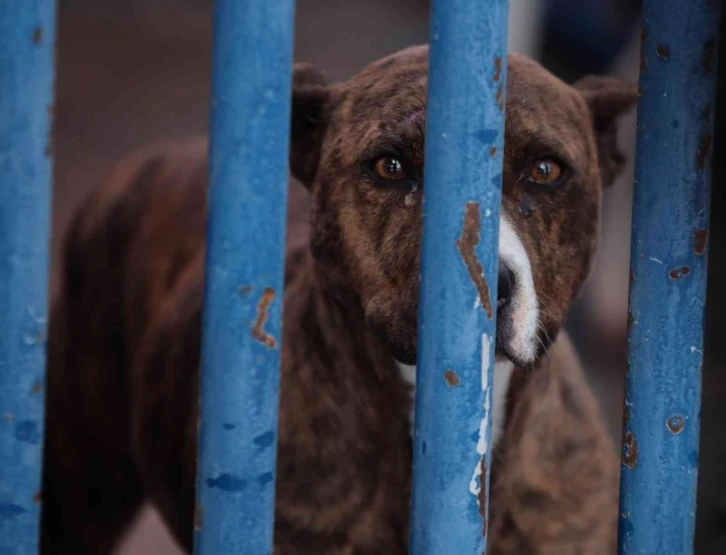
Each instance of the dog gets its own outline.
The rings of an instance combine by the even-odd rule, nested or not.
[[[375,62],[347,82],[331,85],[315,67],[299,63],[294,69],[290,156],[291,173],[309,192],[309,202],[295,185],[291,191],[285,282],[274,547],[278,554],[407,554],[411,463],[410,414],[415,360],[428,49],[420,45]],[[109,553],[145,498],[154,502],[180,545],[191,551],[194,526],[205,526],[194,515],[198,378],[204,263],[207,178],[206,145],[203,141],[148,150],[120,165],[112,179],[85,202],[72,223],[65,242],[62,288],[51,313],[42,530],[43,554]],[[590,554],[614,553],[617,511],[617,456],[573,351],[561,330],[568,308],[586,279],[595,249],[602,193],[625,163],[616,143],[616,119],[636,103],[636,88],[614,79],[592,76],[568,86],[530,59],[511,53],[508,66],[495,376],[494,453],[488,538],[491,553]]]

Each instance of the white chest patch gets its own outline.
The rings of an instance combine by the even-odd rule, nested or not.
[[[497,356],[495,362],[492,398],[492,444],[496,445],[504,431],[505,422],[506,400],[511,376],[514,366],[507,358]],[[399,370],[402,378],[411,388],[412,401],[414,400],[416,387],[416,366],[406,365],[398,363]],[[414,410],[413,407],[410,415],[411,433],[413,430]]]

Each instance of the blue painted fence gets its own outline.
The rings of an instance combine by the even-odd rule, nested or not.
[[[713,0],[648,0],[644,3],[640,86],[642,95],[639,102],[632,245],[629,326],[629,364],[625,400],[619,534],[620,554],[692,553],[696,504],[704,310],[706,286],[711,170],[711,150],[713,138],[720,2]]]
[[[195,550],[200,555],[250,554],[271,553],[274,509],[274,495],[284,259],[292,64],[293,0],[216,0],[212,98],[212,125],[210,151],[211,177],[202,354],[201,407]]]
[[[53,0],[3,0],[0,4],[0,553],[7,555],[37,553],[40,509],[40,487],[44,418],[45,351],[48,295],[48,266],[51,182],[51,125],[54,75],[53,60],[55,33],[55,4]]]
[[[216,0],[209,231],[203,338],[200,436],[195,551],[200,554],[264,554],[272,551],[284,240],[294,0]],[[411,535],[412,553],[486,553],[486,519],[491,451],[490,412],[496,308],[498,219],[501,190],[507,13],[507,0],[433,0],[432,13],[426,179]],[[649,0],[645,2],[632,255],[628,370],[621,492],[620,553],[687,553],[692,551],[698,454],[698,433],[715,82],[720,2],[713,0]],[[6,0],[0,4],[0,554],[37,553],[44,382],[50,188],[50,145],[55,9],[54,0]]]
[[[433,0],[432,7],[425,163],[424,221],[419,318],[411,531],[411,551],[418,554],[485,553],[487,542],[483,530],[491,464],[491,388],[493,380],[498,264],[498,246],[504,130],[504,111],[508,2],[504,0]]]

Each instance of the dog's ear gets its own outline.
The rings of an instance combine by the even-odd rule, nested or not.
[[[293,78],[293,88],[290,154],[290,169],[293,175],[307,187],[309,187],[317,169],[323,137],[327,126],[328,108],[330,97],[330,91],[327,80],[320,71],[310,64],[295,64]]]
[[[584,98],[588,105],[592,115],[597,144],[601,174],[603,186],[608,187],[620,173],[627,157],[619,150],[617,143],[617,118],[635,106],[638,96],[637,87],[616,78],[590,75],[583,78],[576,82],[574,86]]]

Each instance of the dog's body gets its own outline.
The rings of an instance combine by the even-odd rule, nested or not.
[[[420,197],[414,185],[421,168],[426,77],[426,48],[413,48],[378,62],[344,85],[329,88],[309,66],[296,68],[290,168],[312,192],[313,212],[309,235],[306,217],[291,212],[288,234],[276,499],[275,551],[282,554],[404,554],[407,550],[411,452],[409,430],[410,388],[396,361],[411,364],[415,358]],[[193,531],[199,346],[205,232],[206,160],[202,142],[163,150],[124,164],[112,181],[85,204],[67,236],[63,287],[51,320],[43,526],[43,553],[107,553],[146,496],[158,507],[180,543],[189,550]],[[495,448],[489,539],[493,553],[614,553],[617,488],[615,456],[594,401],[564,337],[545,354],[585,276],[594,247],[601,186],[611,179],[619,160],[612,141],[612,119],[635,100],[630,90],[604,80],[577,93],[526,59],[510,58],[500,267],[509,269],[508,295],[499,300],[498,376],[501,437]],[[519,182],[529,167],[519,153],[536,162],[540,152],[568,160],[568,180],[559,191],[539,192]],[[376,144],[398,153],[410,171],[402,188],[393,164]],[[513,370],[507,388],[504,356],[535,371]],[[530,96],[537,87],[548,91],[547,104]],[[544,127],[537,116],[556,114]],[[378,167],[382,155],[390,168]]]

